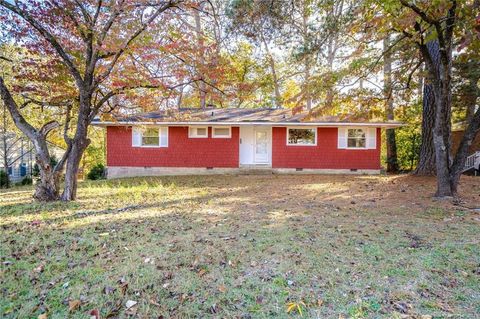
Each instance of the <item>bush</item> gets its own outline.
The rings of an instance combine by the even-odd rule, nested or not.
[[[93,167],[92,168],[87,175],[87,179],[91,180],[95,180],[104,179],[105,177],[105,166],[102,164],[98,164]]]
[[[32,178],[28,176],[26,176],[22,179],[21,184],[22,185],[32,185]]]
[[[8,176],[4,170],[0,170],[0,187],[5,187],[7,186]]]

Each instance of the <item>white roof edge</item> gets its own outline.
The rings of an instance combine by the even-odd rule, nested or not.
[[[118,122],[107,121],[105,122],[92,123],[92,125],[101,127],[112,126],[121,126],[144,125],[154,125],[183,126],[189,125],[228,126],[245,126],[249,125],[268,126],[319,126],[323,127],[358,126],[364,126],[386,128],[395,128],[405,126],[403,123],[390,123],[386,122],[374,123],[342,122],[267,122],[138,122],[134,121]]]

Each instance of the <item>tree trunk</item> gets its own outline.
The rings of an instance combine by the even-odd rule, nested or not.
[[[450,155],[451,137],[451,55],[451,48],[443,47],[441,51],[436,41],[437,45],[433,47],[440,52],[433,50],[429,50],[433,61],[435,61],[435,54],[441,55],[438,71],[433,69],[430,73],[438,72],[438,75],[434,77],[433,86],[433,90],[436,104],[435,123],[433,134],[433,138],[435,149],[436,170],[437,180],[437,190],[435,196],[441,198],[450,197],[455,195],[452,183],[453,182],[450,178],[450,169],[451,159]]]
[[[276,68],[275,61],[271,52],[268,46],[268,44],[260,30],[260,36],[263,43],[265,47],[267,58],[272,76],[274,88],[275,103],[275,107],[281,107],[283,102],[282,103],[282,98],[280,93],[280,89],[278,77],[276,70]]]
[[[392,79],[392,60],[391,55],[389,50],[390,44],[390,39],[388,35],[384,39],[383,47],[384,47],[384,93],[386,99],[385,110],[385,115],[387,120],[394,120],[394,107]],[[387,129],[386,132],[387,156],[387,172],[398,172],[399,168],[398,165],[397,150],[395,130],[393,129]]]
[[[200,6],[199,10],[194,10],[195,26],[196,34],[197,38],[198,52],[197,71],[200,80],[198,84],[200,105],[201,108],[204,109],[206,108],[206,85],[204,81],[204,75],[202,70],[205,66],[204,44],[203,35],[200,16],[199,11],[201,8]]]
[[[435,149],[433,139],[433,129],[435,125],[436,103],[432,84],[433,80],[431,74],[428,79],[424,79],[423,84],[423,97],[422,102],[423,106],[422,111],[422,130],[420,151],[418,164],[414,174],[428,176],[435,175],[436,169]],[[433,62],[438,66],[439,62],[438,43],[437,41],[432,41],[427,44],[427,46],[433,58]]]
[[[40,180],[36,184],[36,188],[33,196],[36,200],[43,201],[54,201],[59,199],[59,174],[55,173],[53,168],[50,165],[50,159],[48,159],[48,162],[44,162],[43,156],[36,155],[36,162],[40,169]]]
[[[305,61],[305,79],[304,86],[305,94],[304,94],[306,102],[306,107],[309,112],[312,108],[312,101],[310,87],[310,66],[308,60],[308,56]]]
[[[77,126],[75,135],[71,143],[71,147],[68,155],[66,164],[65,181],[64,189],[61,198],[62,201],[70,201],[76,199],[77,191],[77,185],[78,181],[77,179],[80,163],[84,152],[90,143],[90,139],[87,138],[89,121],[87,117],[80,116],[80,120]],[[90,99],[88,98],[84,98],[85,103],[89,103]],[[88,109],[88,107],[84,105],[81,109]]]
[[[2,113],[3,119],[2,138],[3,146],[2,144],[3,150],[3,159],[5,174],[5,188],[9,188],[10,186],[10,180],[8,172],[9,161],[8,160],[8,143],[7,138],[8,140],[7,133],[7,112],[5,103],[3,103],[3,115]]]
[[[302,24],[301,26],[302,30],[303,44],[303,50],[307,51],[304,53],[304,83],[303,87],[304,91],[304,98],[306,102],[306,107],[309,112],[312,108],[312,100],[311,87],[310,83],[311,73],[310,52],[308,52],[310,46],[309,39],[308,28],[309,16],[310,16],[308,4],[303,2]]]
[[[34,194],[35,199],[43,201],[52,201],[58,199],[58,176],[50,164],[50,155],[48,150],[46,138],[49,132],[59,126],[58,122],[53,121],[45,123],[42,128],[38,130],[28,123],[20,112],[18,106],[11,95],[10,92],[6,86],[2,77],[0,77],[0,95],[15,124],[32,142],[34,146],[36,155],[36,162],[40,170],[40,181],[36,186],[36,190]]]

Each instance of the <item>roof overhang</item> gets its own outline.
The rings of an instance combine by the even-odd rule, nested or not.
[[[197,121],[189,122],[151,122],[123,121],[107,121],[103,122],[92,122],[92,125],[101,127],[114,126],[143,126],[147,125],[164,126],[196,126],[194,125],[203,126],[271,126],[275,127],[298,126],[334,127],[368,127],[391,128],[396,128],[404,126],[406,125],[404,123],[396,122],[363,122],[365,123],[357,122],[227,122],[207,122],[209,121],[201,122]]]

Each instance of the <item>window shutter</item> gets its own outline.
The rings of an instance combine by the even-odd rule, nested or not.
[[[368,128],[367,131],[367,135],[366,148],[369,149],[376,149],[376,133],[377,129],[375,128]]]
[[[163,147],[168,147],[168,127],[160,127],[159,131],[160,137],[159,135],[160,145],[158,146]]]
[[[136,127],[132,127],[132,146],[135,147],[139,147],[141,146],[142,138],[142,133],[141,129],[140,129]]]
[[[347,147],[347,140],[346,136],[347,136],[346,132],[346,128],[343,128],[339,127],[338,130],[338,148],[341,149],[346,149]]]

